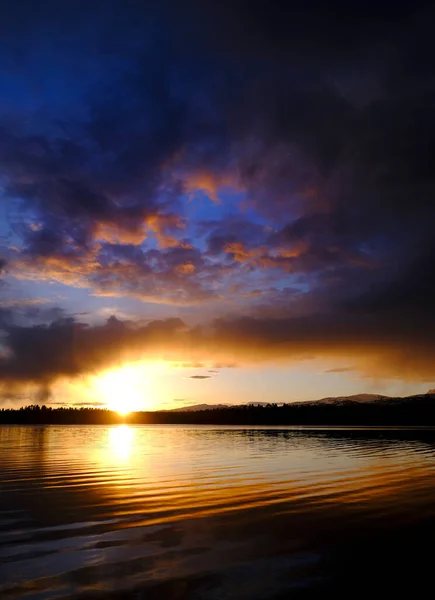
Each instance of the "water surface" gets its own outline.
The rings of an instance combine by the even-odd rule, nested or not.
[[[435,432],[402,430],[255,428],[175,426],[64,426],[34,427],[0,426],[0,593],[1,599],[90,598],[251,599],[306,597],[328,592],[343,596],[367,593],[414,593],[431,583],[431,558],[435,519]]]

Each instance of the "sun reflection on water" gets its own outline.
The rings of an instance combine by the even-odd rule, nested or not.
[[[128,461],[130,459],[133,447],[134,437],[135,433],[133,428],[126,425],[121,425],[116,427],[111,427],[108,431],[110,451],[113,457],[124,462]]]

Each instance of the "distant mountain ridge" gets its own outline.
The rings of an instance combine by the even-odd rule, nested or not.
[[[421,394],[404,397],[394,397],[378,394],[362,393],[348,396],[326,397],[315,400],[287,402],[288,403],[278,403],[278,405],[286,404],[300,406],[322,405],[361,404],[396,402],[394,403],[410,402],[417,398],[422,396]],[[272,402],[256,402],[237,405],[229,404],[200,404],[184,406],[168,410],[168,412],[190,412],[228,408],[244,406],[266,406],[276,403]],[[435,395],[435,388],[428,390],[425,395]]]
[[[348,402],[357,403],[370,403],[379,401],[390,400],[394,400],[395,398],[379,394],[374,394],[362,393],[349,396],[327,397],[312,401],[298,402],[296,404],[333,404],[350,403]]]
[[[207,410],[218,409],[228,408],[232,405],[224,404],[211,405],[209,404],[198,404],[194,405],[183,406],[174,409],[170,409],[166,412],[191,412]]]
[[[206,403],[204,404],[188,405],[172,409],[168,409],[167,412],[192,412],[196,411],[209,410],[229,408],[235,407],[246,406],[266,406],[270,404],[270,402],[257,402],[253,403],[249,403],[237,405],[238,404],[208,404]],[[284,403],[280,403],[281,406]]]

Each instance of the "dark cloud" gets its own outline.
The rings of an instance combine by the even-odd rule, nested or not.
[[[0,328],[6,330],[13,325],[20,326],[38,323],[43,324],[61,319],[64,315],[63,309],[52,305],[43,298],[25,298],[20,297],[14,298],[2,299],[0,307]]]
[[[37,404],[45,404],[49,402],[51,398],[51,390],[49,385],[47,384],[41,384],[38,388],[35,396],[35,400]]]
[[[385,314],[359,313],[342,311],[304,315],[298,317],[264,318],[245,317],[229,319],[219,319],[207,327],[190,327],[177,318],[153,321],[143,324],[111,318],[103,325],[91,326],[66,317],[49,325],[6,327],[0,364],[0,380],[4,385],[27,384],[32,383],[45,386],[58,379],[76,377],[92,373],[139,358],[193,363],[201,359],[207,361],[221,358],[220,367],[233,365],[232,358],[242,362],[254,362],[271,360],[290,362],[308,357],[353,358],[354,370],[390,376],[425,380],[433,377],[433,358],[435,350],[435,320],[429,322],[425,314],[400,313],[400,328],[397,314]],[[215,375],[192,375],[191,379],[208,379]]]
[[[74,407],[78,408],[83,407],[93,407],[97,408],[101,407],[105,407],[106,405],[104,402],[92,401],[88,402],[74,402]],[[64,407],[68,405],[64,402],[50,402],[50,406],[55,406]]]
[[[433,332],[435,181],[433,162],[435,148],[433,20],[434,10],[430,3],[353,3],[225,1],[142,3],[113,1],[74,9],[48,1],[36,12],[32,3],[9,4],[2,27],[2,87],[6,92],[0,112],[0,174],[11,242],[0,258],[0,270],[21,280],[58,282],[87,289],[100,296],[126,296],[160,304],[201,305],[198,329],[172,320],[133,325],[114,320],[95,328],[40,311],[20,319],[15,306],[3,306],[0,315],[8,352],[0,367],[3,380],[44,381],[98,369],[120,356],[157,352],[185,362],[209,360],[226,366],[245,360],[296,358],[306,354],[356,357],[358,368],[426,378],[433,370]],[[210,322],[210,315],[227,317]]]
[[[324,371],[326,373],[333,373],[331,374],[338,373],[342,373],[358,371],[356,366],[347,366],[345,367],[338,367],[329,369]]]
[[[116,317],[112,317],[102,326],[91,327],[84,323],[77,322],[70,318],[65,317],[48,325],[22,326],[12,325],[4,327],[6,332],[5,348],[7,352],[0,360],[0,381],[45,382],[61,377],[73,377],[100,369],[130,355],[131,351],[140,353],[151,347],[156,351],[164,348],[167,341],[186,329],[181,319],[168,319],[160,321],[153,321],[144,326],[135,327],[133,323],[120,321]]]

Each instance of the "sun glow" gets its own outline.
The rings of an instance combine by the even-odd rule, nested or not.
[[[124,415],[133,411],[137,411],[146,409],[149,402],[146,396],[146,387],[147,381],[144,368],[139,364],[129,364],[103,373],[96,378],[95,385],[95,390],[98,396],[108,409],[116,411],[120,414]]]
[[[127,461],[130,456],[133,444],[134,436],[134,429],[125,425],[120,425],[120,426],[109,429],[109,443],[112,455],[122,461]]]

